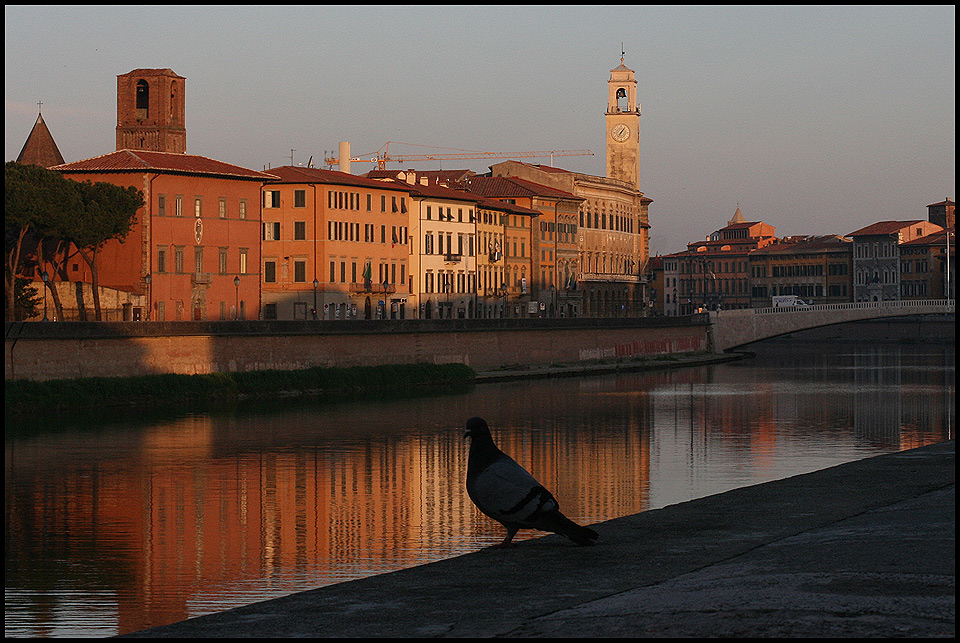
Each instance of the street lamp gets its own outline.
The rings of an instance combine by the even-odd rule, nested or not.
[[[147,302],[146,321],[149,321],[151,312],[152,305],[151,294],[152,296],[151,287],[152,279],[152,275],[148,274],[144,277],[147,288]]]
[[[239,320],[239,287],[240,281],[239,276],[235,276],[234,282],[236,295],[235,320]]]
[[[42,280],[44,284],[44,314],[43,321],[48,321],[47,310],[47,290],[49,279],[48,273],[44,270],[41,275]]]
[[[313,319],[317,320],[318,316],[317,305],[318,305],[317,298],[317,290],[319,285],[319,281],[315,278],[313,281],[313,307],[312,311]]]
[[[947,231],[945,237],[946,237],[945,260],[945,298],[949,304],[951,291],[950,290],[950,235],[954,233]]]

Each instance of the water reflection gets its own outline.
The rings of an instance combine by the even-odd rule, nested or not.
[[[5,439],[5,635],[10,636],[104,635],[127,632],[348,579],[432,561],[500,542],[502,529],[475,511],[463,489],[467,453],[461,425],[471,414],[487,417],[498,444],[553,490],[566,514],[581,523],[595,522],[859,458],[947,439],[953,423],[953,349],[896,348],[847,351],[776,348],[752,361],[658,373],[481,385],[464,395],[329,406],[294,401],[273,408],[98,425]]]

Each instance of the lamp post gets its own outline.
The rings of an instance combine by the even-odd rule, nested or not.
[[[948,231],[945,236],[946,237],[945,260],[945,290],[944,294],[948,304],[950,299],[950,282],[951,284],[950,275],[950,234],[955,234]]]
[[[151,310],[152,306],[151,292],[152,276],[151,274],[148,274],[144,277],[147,289],[147,302],[146,321],[150,321]]]
[[[47,288],[49,280],[49,274],[44,270],[41,275],[42,280],[44,284],[44,314],[43,321],[48,321],[47,308]]]
[[[318,305],[317,298],[317,290],[319,285],[319,281],[315,278],[313,281],[313,307],[312,311],[313,319],[317,320],[318,316],[317,305]]]
[[[239,320],[239,287],[240,281],[239,276],[235,276],[234,282],[236,295],[235,320]]]

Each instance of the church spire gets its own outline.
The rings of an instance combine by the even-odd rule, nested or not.
[[[26,141],[17,159],[18,163],[30,165],[35,165],[47,168],[64,163],[64,160],[46,124],[43,119],[42,114],[38,113],[37,120]],[[38,109],[43,104],[38,102]]]
[[[745,222],[745,219],[739,207],[739,204],[737,204],[737,208],[735,213],[732,219],[728,221],[728,225],[732,225]]]

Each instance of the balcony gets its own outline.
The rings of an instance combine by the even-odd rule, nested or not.
[[[391,294],[397,292],[396,284],[391,284],[375,283],[371,282],[367,284],[360,282],[354,282],[350,284],[349,291],[351,295],[376,294]]]
[[[193,285],[197,285],[204,284],[208,285],[212,283],[212,273],[207,273],[197,272],[191,274],[191,281]]]
[[[458,254],[448,253],[443,255],[444,259],[444,263],[451,264],[460,263],[462,260],[462,254],[456,253]]]

